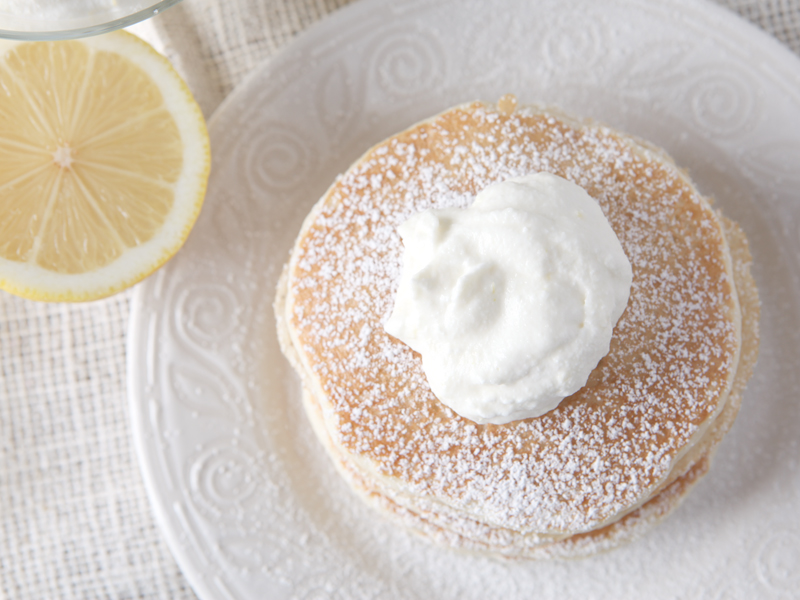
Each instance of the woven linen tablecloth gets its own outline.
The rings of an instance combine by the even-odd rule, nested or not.
[[[101,301],[80,305],[35,303],[0,292],[0,577],[0,598],[195,598],[168,550],[151,514],[131,441],[126,394],[125,350],[131,291]],[[186,0],[133,30],[171,58],[190,85],[207,117],[246,75],[312,23],[345,4],[349,0]],[[800,55],[800,0],[718,0],[722,4],[762,28]]]

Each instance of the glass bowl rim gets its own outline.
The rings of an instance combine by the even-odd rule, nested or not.
[[[4,29],[0,24],[0,39],[5,39],[25,41],[49,41],[73,39],[92,36],[129,26],[151,17],[181,1],[182,0],[160,0],[145,8],[111,20],[77,27],[67,27],[61,30],[53,29],[41,31],[35,30],[21,30],[23,31]]]

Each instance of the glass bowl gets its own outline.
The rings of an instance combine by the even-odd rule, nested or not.
[[[181,0],[0,0],[0,38],[24,40],[50,40],[69,39],[94,35],[128,26],[153,16]]]

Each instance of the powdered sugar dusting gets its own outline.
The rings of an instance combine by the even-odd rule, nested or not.
[[[489,524],[519,532],[570,533],[591,530],[643,501],[666,476],[678,455],[703,423],[720,410],[737,365],[738,319],[722,233],[714,213],[674,166],[633,142],[601,126],[581,126],[532,109],[504,116],[481,104],[451,110],[374,148],[333,186],[299,238],[290,273],[289,296],[297,348],[324,395],[323,415],[336,444],[359,458],[387,482],[397,481],[412,494],[422,494]],[[413,213],[426,209],[468,205],[480,189],[493,182],[538,171],[552,172],[582,185],[601,205],[633,266],[634,277],[629,304],[616,327],[609,355],[601,361],[586,387],[540,418],[503,425],[478,425],[460,417],[438,402],[429,390],[418,355],[383,331],[382,322],[390,311],[400,272],[402,246],[395,227]]]

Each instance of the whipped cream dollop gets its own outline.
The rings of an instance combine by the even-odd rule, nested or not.
[[[416,214],[398,227],[404,246],[403,266],[393,311],[385,324],[385,330],[421,354],[425,372],[433,393],[456,413],[479,423],[503,423],[543,415],[582,387],[601,358],[608,353],[613,328],[627,306],[633,271],[618,239],[596,201],[582,187],[550,173],[538,173],[494,184],[481,191],[467,209],[430,210]]]

